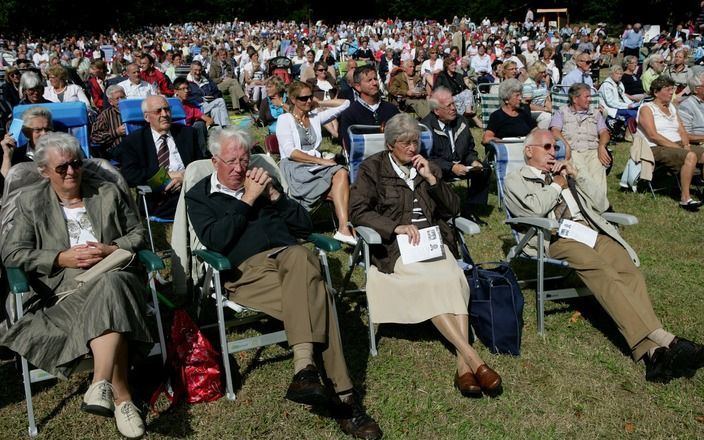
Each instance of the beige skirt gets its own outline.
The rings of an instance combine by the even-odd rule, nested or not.
[[[445,258],[441,260],[408,264],[403,264],[400,257],[396,262],[393,273],[388,274],[380,272],[373,266],[368,270],[367,287],[367,296],[371,320],[375,323],[419,323],[442,314],[468,314],[469,288],[464,273],[458,266],[447,246],[445,245]]]

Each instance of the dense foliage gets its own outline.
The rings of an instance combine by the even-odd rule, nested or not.
[[[330,2],[319,0],[260,0],[255,2],[248,0],[154,0],[147,2],[128,0],[100,4],[92,0],[3,0],[0,4],[0,32],[14,34],[26,31],[36,34],[83,32],[87,31],[104,32],[111,28],[132,29],[151,24],[181,23],[191,21],[228,21],[235,17],[251,20],[293,19],[301,21],[324,19],[330,22],[353,19],[383,17],[450,19],[455,15],[467,15],[476,22],[487,16],[494,20],[506,17],[512,20],[523,20],[527,7],[568,7],[570,12],[570,21],[595,23],[602,21],[613,24],[638,21],[664,25],[681,22],[697,16],[700,9],[698,0],[685,0],[674,2],[667,0],[649,0],[644,2],[636,0],[544,0],[540,1],[512,0],[490,0],[459,2],[452,0],[363,0],[350,3],[342,15],[339,8],[330,6]]]

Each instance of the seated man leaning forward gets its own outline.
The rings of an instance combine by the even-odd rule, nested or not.
[[[225,277],[224,286],[236,303],[259,310],[283,322],[289,344],[293,348],[294,376],[285,396],[291,401],[312,405],[333,405],[338,423],[344,432],[355,437],[370,439],[381,438],[382,433],[376,422],[366,414],[354,395],[343,352],[334,304],[322,280],[318,260],[312,252],[297,243],[297,238],[307,237],[312,229],[312,221],[306,210],[283,193],[265,170],[258,168],[248,169],[251,141],[247,132],[235,127],[228,127],[211,133],[209,145],[216,171],[192,187],[186,195],[188,214],[197,236],[204,245],[227,256],[233,267],[230,278]],[[315,351],[320,351],[325,371],[337,396],[332,397],[322,383],[314,358]]]
[[[608,208],[609,203],[604,193],[598,193],[586,174],[578,174],[570,162],[555,160],[555,139],[547,130],[536,130],[526,138],[524,153],[526,165],[505,177],[506,207],[515,215],[545,217],[563,221],[574,221],[593,233],[594,244],[555,235],[546,245],[546,253],[549,257],[567,261],[616,324],[627,343],[635,361],[644,360],[646,367],[645,380],[665,383],[674,378],[692,375],[704,365],[704,346],[673,335],[665,330],[653,310],[643,275],[637,268],[638,258],[634,251],[619,234],[617,229],[600,215]]]

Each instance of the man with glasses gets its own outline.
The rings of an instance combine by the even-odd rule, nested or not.
[[[618,229],[601,216],[610,207],[606,195],[595,191],[596,187],[586,174],[578,172],[569,162],[556,160],[555,138],[547,130],[535,130],[526,139],[524,149],[526,165],[505,177],[505,203],[509,211],[516,216],[545,217],[559,221],[562,227],[545,242],[546,256],[568,262],[615,323],[628,345],[634,361],[643,360],[646,366],[645,378],[649,381],[666,383],[675,378],[690,377],[704,365],[704,346],[675,336],[665,330],[653,310],[643,275],[638,269],[639,261],[635,252],[620,235]],[[537,240],[533,238],[531,251],[536,251]]]
[[[107,88],[105,93],[108,99],[110,107],[100,113],[97,118],[93,126],[90,139],[92,144],[99,145],[101,151],[106,157],[111,158],[115,148],[122,140],[126,132],[125,126],[122,121],[119,106],[119,101],[125,99],[126,95],[121,86],[117,85],[112,85]]]
[[[283,322],[289,344],[293,352],[294,376],[284,397],[294,402],[314,406],[314,410],[331,411],[344,433],[358,438],[379,439],[383,434],[377,424],[364,410],[355,394],[345,361],[334,303],[323,282],[317,257],[308,249],[298,244],[299,238],[306,238],[312,231],[313,224],[307,211],[285,193],[263,168],[255,167],[249,169],[251,139],[248,133],[239,128],[231,127],[214,132],[209,142],[215,172],[191,187],[185,196],[189,219],[200,241],[208,248],[225,254],[234,269],[225,277],[224,286],[233,301],[261,311]],[[323,370],[329,381],[320,381]]]
[[[338,133],[342,136],[344,148],[349,149],[350,143],[349,137],[347,131],[348,127],[355,124],[381,126],[381,130],[388,119],[399,113],[399,109],[395,106],[382,100],[380,95],[378,77],[375,68],[368,65],[366,65],[355,69],[353,77],[353,86],[355,98],[354,102],[339,116],[339,129]]]
[[[644,61],[643,65],[644,71],[641,78],[643,89],[646,94],[651,95],[650,89],[652,82],[664,72],[666,65],[663,56],[659,54],[653,54]]]
[[[147,202],[150,215],[166,218],[173,218],[181,187],[186,166],[193,161],[202,158],[196,133],[192,128],[177,124],[172,124],[171,109],[165,98],[161,96],[149,96],[142,103],[142,109],[148,126],[128,135],[116,149],[122,166],[121,171],[129,186],[148,185],[152,188],[152,193],[148,195]]]
[[[591,70],[592,60],[590,55],[585,52],[576,52],[573,58],[575,59],[576,64],[576,68],[574,69],[566,75],[564,77],[561,83],[564,87],[564,92],[567,93],[570,85],[581,83],[587,84],[591,88],[595,87],[591,75]]]
[[[197,133],[199,146],[203,155],[205,155],[207,146],[207,137],[208,129],[214,125],[214,120],[202,111],[199,107],[195,105],[187,99],[189,91],[189,84],[187,79],[183,77],[178,77],[174,82],[175,97],[181,102],[185,112],[185,125],[194,129]]]
[[[440,87],[432,93],[429,101],[431,112],[420,121],[432,130],[433,144],[429,159],[442,170],[444,180],[451,181],[457,179],[469,179],[470,183],[467,200],[469,217],[477,223],[482,223],[477,216],[477,210],[488,203],[489,182],[491,175],[491,168],[483,164],[479,159],[468,120],[462,115],[458,115],[451,92],[448,88]]]

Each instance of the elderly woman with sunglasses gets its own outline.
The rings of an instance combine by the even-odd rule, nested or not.
[[[35,161],[44,180],[30,187],[17,198],[13,227],[6,236],[2,251],[2,259],[5,266],[22,268],[29,276],[31,286],[38,299],[30,311],[10,327],[0,340],[0,344],[26,357],[31,364],[62,378],[72,374],[83,356],[92,353],[94,370],[92,382],[84,396],[81,408],[88,413],[115,418],[119,433],[128,438],[138,438],[144,434],[144,424],[137,408],[133,403],[127,379],[129,368],[128,359],[146,355],[153,344],[153,339],[145,321],[144,280],[129,268],[105,273],[81,284],[75,278],[120,249],[135,252],[146,247],[144,230],[129,200],[129,194],[124,193],[114,184],[98,178],[82,169],[83,159],[78,141],[66,133],[53,133],[42,137],[37,146]]]
[[[288,96],[291,101],[290,112],[282,115],[278,118],[276,132],[281,158],[280,166],[283,176],[288,184],[290,196],[310,210],[324,197],[332,200],[339,227],[333,238],[354,246],[357,242],[348,225],[349,179],[347,170],[332,159],[323,158],[319,149],[322,139],[321,126],[328,123],[350,106],[349,101],[338,99],[323,101],[315,100],[312,87],[305,82],[295,81],[289,86]]]
[[[350,197],[350,217],[355,225],[371,227],[381,235],[382,243],[371,248],[373,266],[369,268],[366,287],[371,321],[375,323],[419,323],[429,320],[455,348],[457,369],[454,382],[461,394],[468,397],[481,397],[482,393],[493,395],[501,392],[501,377],[489,368],[469,342],[469,319],[468,314],[469,288],[463,271],[459,268],[455,259],[457,253],[456,238],[448,222],[459,213],[460,198],[442,178],[442,171],[419,154],[420,130],[417,122],[410,114],[401,113],[387,121],[384,134],[387,149],[371,156],[362,163]],[[438,226],[444,247],[444,256],[427,261],[404,264],[397,240],[406,240],[413,246],[418,245],[422,228]]]
[[[52,102],[44,98],[43,94],[45,88],[40,76],[36,72],[28,71],[23,73],[20,79],[20,85],[19,89],[20,99],[19,105],[32,104],[38,104],[48,103]]]

